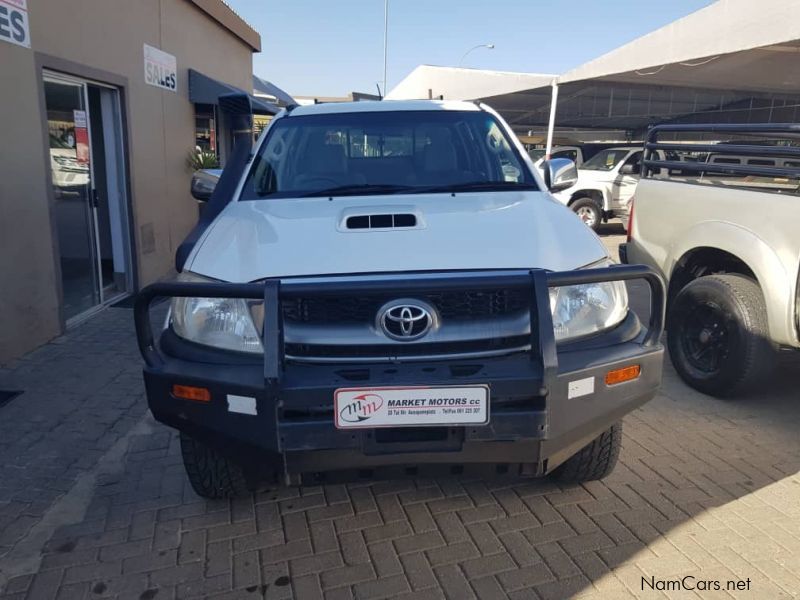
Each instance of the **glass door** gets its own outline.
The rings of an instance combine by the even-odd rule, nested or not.
[[[44,79],[44,85],[51,170],[55,201],[55,214],[63,298],[63,314],[67,324],[83,317],[96,308],[126,293],[132,286],[130,275],[130,249],[127,224],[127,198],[125,190],[118,89],[54,73],[46,73]]]
[[[86,87],[84,83],[46,77],[44,83],[50,163],[55,200],[54,212],[58,239],[58,247],[61,270],[64,317],[67,321],[101,303],[97,263],[91,174]]]

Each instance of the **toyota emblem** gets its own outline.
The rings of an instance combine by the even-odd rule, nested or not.
[[[392,339],[402,341],[413,341],[426,335],[434,328],[438,326],[438,319],[435,309],[428,304],[419,300],[401,299],[386,304],[378,311],[377,326],[386,336]]]

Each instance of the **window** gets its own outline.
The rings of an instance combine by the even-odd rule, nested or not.
[[[609,149],[603,150],[596,154],[591,158],[582,164],[581,169],[587,170],[604,171],[611,171],[627,156],[630,150],[626,148],[618,148],[616,149]]]
[[[383,111],[313,115],[291,115],[277,120],[261,145],[244,187],[243,198],[308,196],[332,191],[363,194],[414,193],[467,185],[499,190],[515,184],[536,190],[533,177],[518,155],[515,147],[494,117],[483,111],[437,111]]]
[[[217,133],[215,109],[215,105],[205,104],[195,104],[195,146],[206,152],[212,152],[218,155],[217,144]]]
[[[642,159],[642,152],[636,152],[627,159],[624,164],[627,165],[633,165],[635,166],[640,164]]]
[[[414,139],[414,133],[412,128],[406,130],[390,131],[370,131],[362,129],[353,129],[346,133],[350,141],[349,158],[379,158],[409,156],[413,155]]]

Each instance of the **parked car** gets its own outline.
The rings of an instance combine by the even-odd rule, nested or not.
[[[663,283],[648,267],[613,265],[601,241],[552,197],[508,125],[486,105],[446,101],[385,101],[311,105],[287,110],[276,116],[254,150],[228,162],[189,252],[178,281],[151,285],[140,292],[135,311],[149,406],[156,419],[179,430],[187,474],[196,492],[205,497],[241,494],[261,480],[287,484],[317,483],[345,478],[470,472],[555,477],[562,481],[584,481],[605,477],[617,462],[624,414],[652,398],[661,382]],[[653,289],[652,318],[646,329],[629,309],[625,280],[643,277]],[[571,161],[553,159],[545,173],[551,191],[570,186],[577,176]],[[158,296],[173,297],[169,317],[155,339],[148,316],[148,305]]]
[[[750,143],[705,144],[669,142],[674,152],[711,151],[708,162],[667,162],[650,149],[632,209],[627,242],[621,249],[622,262],[645,263],[658,270],[669,281],[668,340],[669,355],[679,375],[693,388],[715,396],[733,396],[763,383],[773,362],[775,347],[800,349],[800,296],[798,292],[798,266],[800,262],[800,216],[796,209],[798,182],[800,175],[800,146],[772,147],[771,152]],[[680,125],[655,127],[649,134],[648,145],[659,143],[658,134],[700,136],[706,132],[746,134],[792,135],[795,125],[772,125]],[[735,162],[719,160],[730,156]]]
[[[600,151],[582,164],[578,171],[578,179],[575,185],[554,194],[557,199],[572,209],[591,229],[596,230],[601,223],[613,217],[627,214],[627,206],[636,188],[639,178],[642,148],[624,146],[608,148]]]

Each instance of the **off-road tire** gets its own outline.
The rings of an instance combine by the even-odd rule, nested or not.
[[[679,375],[688,385],[703,393],[718,397],[730,397],[742,394],[767,375],[774,361],[774,348],[768,337],[768,323],[763,295],[758,284],[750,278],[737,274],[720,274],[701,277],[692,281],[679,291],[671,303],[667,322],[668,328],[667,343],[671,361]],[[718,368],[714,372],[702,370],[695,365],[688,354],[690,319],[697,319],[697,311],[702,309],[720,312],[726,334],[724,345],[726,354],[720,359]]]
[[[246,495],[251,491],[244,474],[244,470],[241,465],[219,453],[217,450],[190,436],[185,433],[181,432],[180,439],[183,461],[187,475],[192,487],[198,495],[204,498],[220,499]]]
[[[592,210],[594,214],[594,224],[592,225],[587,224],[593,231],[597,231],[602,221],[602,213],[600,208],[594,199],[588,197],[584,197],[578,199],[570,205],[570,208],[577,214],[581,208]]]
[[[612,472],[618,461],[622,440],[622,422],[619,421],[600,435],[557,468],[552,474],[554,480],[564,483],[580,483],[602,479]]]

